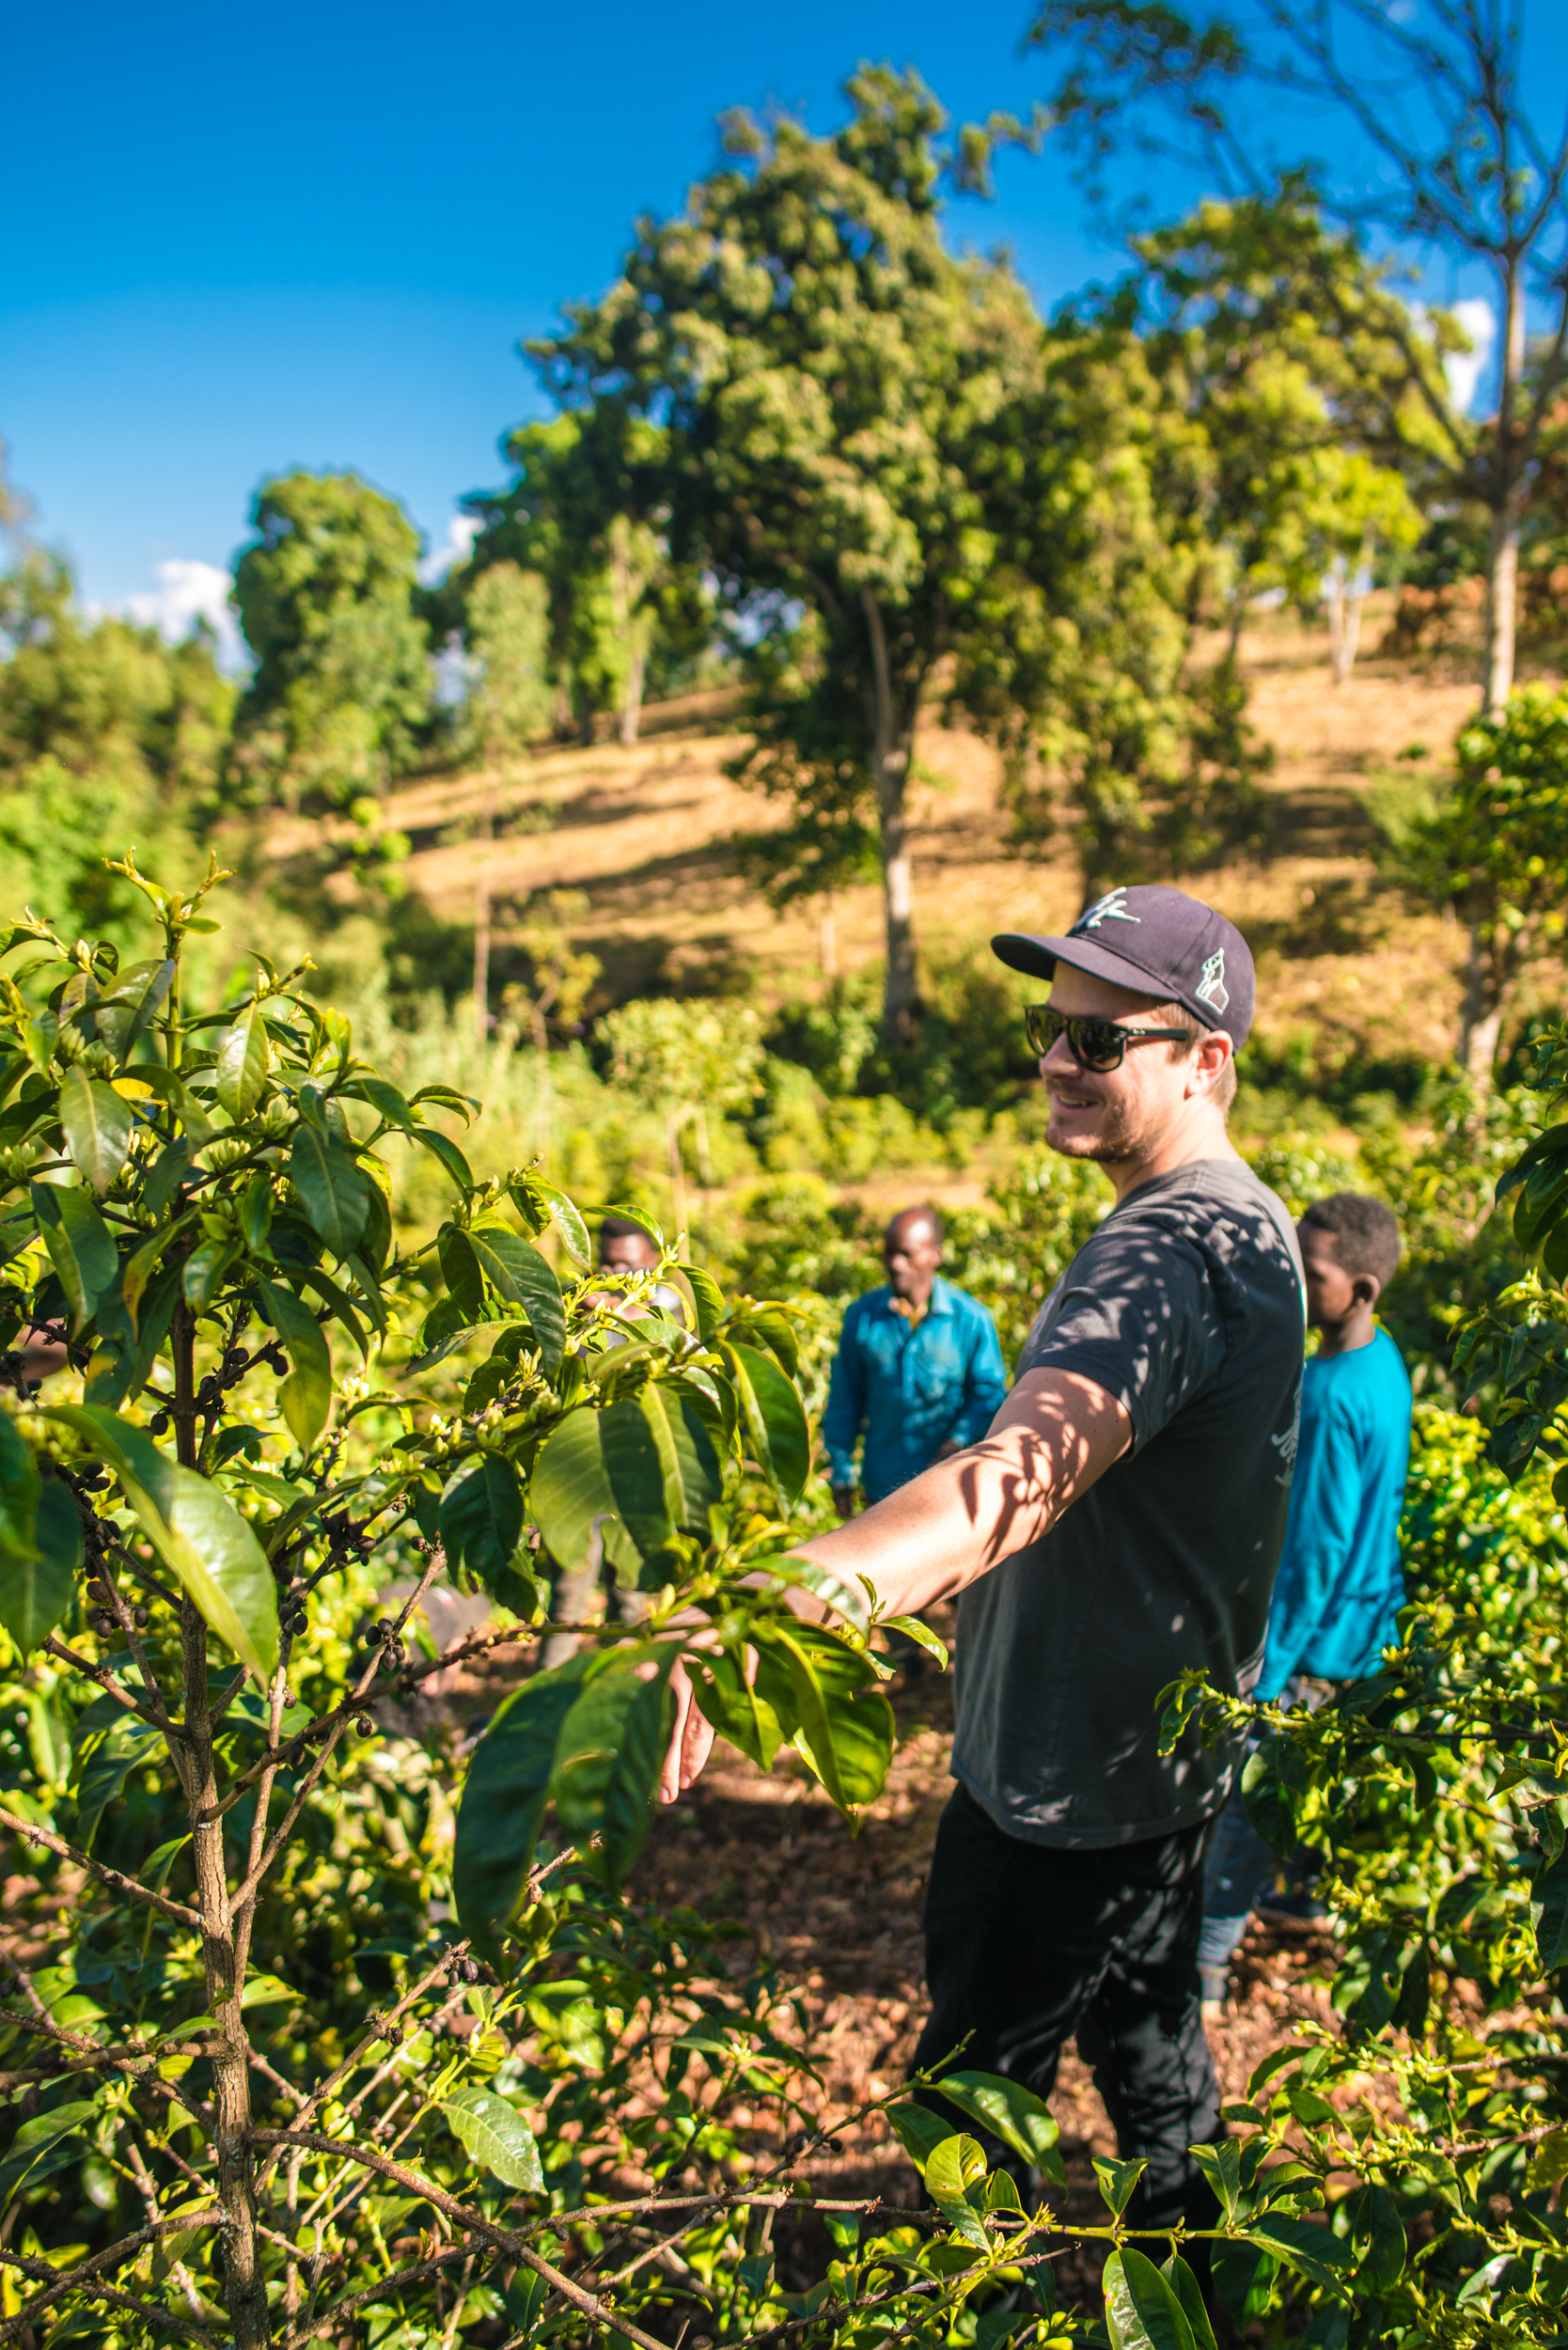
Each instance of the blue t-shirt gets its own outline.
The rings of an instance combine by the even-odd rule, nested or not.
[[[1295,1672],[1335,1682],[1360,1678],[1374,1669],[1380,1651],[1396,1638],[1396,1613],[1405,1601],[1397,1538],[1410,1449],[1412,1390],[1402,1357],[1389,1335],[1380,1329],[1367,1346],[1307,1362],[1286,1536],[1272,1596],[1263,1668],[1254,1695],[1261,1702],[1276,1698]]]
[[[834,1485],[854,1484],[855,1443],[865,1430],[863,1481],[868,1500],[877,1501],[930,1467],[944,1441],[964,1448],[985,1434],[1008,1390],[997,1337],[990,1311],[961,1290],[937,1277],[926,1313],[917,1325],[893,1310],[886,1285],[854,1301],[846,1313],[822,1426]]]

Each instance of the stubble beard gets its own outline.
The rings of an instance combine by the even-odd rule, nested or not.
[[[1108,1166],[1135,1163],[1146,1150],[1146,1138],[1136,1130],[1127,1104],[1106,1103],[1097,1131],[1058,1134],[1054,1115],[1047,1122],[1047,1146],[1064,1157]]]

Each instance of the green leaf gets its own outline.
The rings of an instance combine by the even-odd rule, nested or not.
[[[121,1281],[121,1296],[134,1330],[143,1295],[161,1257],[172,1240],[186,1230],[191,1219],[183,1218],[164,1227],[137,1248],[126,1262]]]
[[[568,1254],[580,1268],[588,1269],[591,1259],[589,1239],[584,1218],[568,1196],[538,1173],[530,1172],[527,1181],[528,1190],[545,1205],[559,1233]]]
[[[1018,2082],[975,2070],[943,2076],[937,2085],[938,2093],[1058,2184],[1065,2183],[1066,2173],[1058,2148],[1058,2128],[1044,2102]]]
[[[566,1333],[565,1314],[558,1281],[540,1250],[504,1226],[482,1224],[471,1229],[468,1238],[477,1261],[492,1289],[505,1301],[524,1308],[537,1340],[545,1375],[554,1382],[558,1372],[564,1353]]]
[[[195,1472],[170,1462],[145,1433],[99,1406],[52,1406],[45,1415],[73,1429],[89,1450],[114,1469],[153,1545],[183,1585],[207,1623],[264,1685],[275,1668],[279,1650],[276,1590],[271,1570],[252,1529],[213,1484]]]
[[[1530,1913],[1537,1942],[1540,1966],[1543,1975],[1550,1975],[1568,1963],[1568,1850],[1563,1851],[1553,1863],[1537,1873],[1531,1892]]]
[[[399,1089],[381,1077],[361,1073],[344,1089],[349,1095],[362,1100],[374,1109],[384,1124],[407,1132],[412,1131],[413,1123],[409,1104]]]
[[[1115,2350],[1195,2350],[1194,2337],[1176,2291],[1149,2258],[1129,2245],[1113,2251],[1105,2266],[1103,2280],[1106,2326]]]
[[[74,2100],[39,2114],[21,2125],[0,2168],[0,2207],[8,2204],[17,2188],[24,2182],[47,2154],[64,2139],[76,2136],[92,2127],[99,2118],[99,2109],[91,2100]]]
[[[514,2108],[492,2092],[473,2085],[457,2091],[442,2101],[440,2108],[471,2160],[513,2188],[529,2193],[543,2193],[544,2183],[536,2142],[529,2127]]]
[[[79,1063],[68,1071],[60,1089],[59,1106],[68,1150],[84,1179],[100,1198],[107,1192],[126,1162],[134,1120],[130,1104],[103,1081],[90,1079]]]
[[[31,1654],[66,1618],[71,1606],[86,1546],[80,1512],[69,1487],[53,1476],[42,1480],[35,1516],[36,1553],[29,1557],[0,1555],[0,1621],[24,1656]]]
[[[934,2201],[945,2206],[964,2202],[968,2187],[985,2177],[987,2167],[984,2151],[976,2139],[965,2134],[948,2134],[929,2154],[924,2173],[927,2189]]]
[[[530,1506],[552,1556],[564,1567],[581,1566],[588,1559],[595,1528],[604,1522],[613,1556],[639,1562],[663,1546],[678,1525],[705,1532],[707,1509],[721,1495],[722,1476],[713,1443],[693,1404],[655,1384],[638,1396],[600,1408],[581,1405],[559,1423],[540,1452],[530,1486]]]
[[[472,1171],[462,1151],[437,1129],[419,1124],[412,1129],[413,1139],[436,1157],[455,1184],[464,1192],[472,1191],[474,1184]]]
[[[264,1251],[273,1218],[274,1203],[271,1179],[264,1171],[258,1169],[248,1179],[239,1203],[239,1218],[241,1230],[246,1248],[254,1255]]]
[[[338,1137],[307,1122],[297,1127],[290,1156],[289,1174],[316,1232],[336,1258],[342,1260],[359,1245],[368,1215],[368,1182]]]
[[[478,1317],[483,1305],[484,1288],[481,1269],[469,1234],[459,1227],[448,1223],[442,1227],[437,1236],[437,1254],[449,1296],[467,1318]]]
[[[1206,2176],[1230,2222],[1235,2221],[1241,2204],[1240,2145],[1235,2138],[1224,2138],[1216,2144],[1193,2147],[1193,2156]]]
[[[1148,2167],[1147,2160],[1119,2161],[1106,2157],[1093,2156],[1092,2161],[1102,2196],[1115,2217],[1122,2215],[1140,2178]]]
[[[1160,2273],[1171,2286],[1186,2321],[1196,2350],[1218,2350],[1201,2287],[1194,2272],[1178,2252],[1173,2251],[1161,2267]]]
[[[1307,2220],[1272,2216],[1247,2220],[1247,2239],[1271,2252],[1316,2284],[1336,2287],[1344,2285],[1356,2262],[1352,2248],[1326,2229]]]
[[[917,1643],[934,1657],[942,1669],[946,1670],[949,1660],[948,1648],[940,1638],[919,1617],[900,1615],[879,1619],[879,1628],[886,1632],[898,1632]]]
[[[439,1520],[440,1537],[450,1569],[461,1564],[486,1579],[509,1565],[521,1541],[524,1519],[523,1493],[513,1465],[501,1454],[486,1449],[476,1463],[464,1469],[447,1489],[442,1500]]]
[[[677,1269],[685,1280],[692,1293],[696,1313],[698,1336],[705,1340],[723,1318],[726,1308],[723,1292],[712,1275],[702,1268],[682,1261]]]
[[[182,1289],[186,1301],[196,1312],[202,1312],[211,1305],[228,1271],[242,1253],[236,1240],[213,1237],[202,1241],[184,1261],[180,1269]]]
[[[760,1467],[792,1509],[798,1501],[810,1471],[811,1449],[809,1429],[798,1390],[772,1355],[742,1342],[725,1343],[721,1351],[734,1376],[751,1445]]]
[[[686,1659],[697,1704],[714,1730],[735,1746],[764,1774],[770,1772],[784,1734],[779,1719],[745,1671],[744,1658],[729,1651],[696,1651]]]
[[[792,1741],[837,1807],[848,1816],[880,1794],[891,1758],[896,1733],[891,1708],[877,1684],[875,1670],[864,1653],[855,1650],[827,1628],[786,1619],[757,1625],[753,1635],[758,1655],[758,1688],[783,1719],[793,1720]]]
[[[682,1644],[669,1642],[602,1654],[561,1727],[551,1784],[560,1829],[577,1843],[582,1859],[619,1892],[647,1835],[650,1804],[667,1747],[673,1713],[666,1684]],[[588,1849],[593,1836],[601,1838],[597,1852]]]
[[[193,1155],[191,1142],[182,1135],[170,1142],[160,1153],[147,1180],[143,1194],[144,1204],[153,1215],[161,1217],[167,1213],[180,1183],[190,1168]]]
[[[109,1804],[118,1799],[132,1769],[165,1753],[162,1732],[132,1714],[121,1714],[100,1738],[81,1768],[75,1789],[77,1803],[76,1837],[83,1848],[90,1851],[98,1825]]]
[[[523,1891],[542,1817],[560,1730],[574,1701],[592,1656],[581,1653],[557,1668],[536,1675],[500,1707],[473,1754],[456,1824],[453,1861],[453,1898],[460,1923],[483,1956],[498,1961],[500,1938]]]
[[[269,1069],[269,1040],[262,1006],[253,1000],[219,1039],[215,1074],[217,1100],[234,1121],[241,1122],[258,1106],[264,1091]]]
[[[954,2135],[949,2123],[919,2103],[909,2101],[886,2108],[887,2118],[905,2151],[923,2176],[928,2159],[935,2147],[951,2138]]]
[[[258,1284],[265,1313],[289,1353],[292,1368],[278,1388],[278,1402],[302,1454],[308,1454],[326,1424],[331,1409],[332,1373],[329,1345],[315,1315],[306,1304],[286,1288],[264,1279]]]
[[[41,1487],[39,1468],[33,1452],[9,1413],[0,1409],[0,1553],[24,1560],[37,1555],[36,1514]]]
[[[118,1271],[118,1260],[111,1232],[85,1190],[36,1183],[30,1186],[31,1202],[47,1249],[72,1312],[74,1331],[81,1332],[113,1285]]]

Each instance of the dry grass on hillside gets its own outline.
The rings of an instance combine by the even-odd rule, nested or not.
[[[723,769],[743,746],[733,696],[705,695],[651,710],[643,743],[544,751],[509,773],[417,779],[392,795],[388,819],[415,840],[410,875],[440,916],[472,920],[477,876],[488,873],[498,945],[531,893],[566,885],[588,897],[581,941],[601,956],[615,995],[643,992],[662,982],[744,979],[760,1001],[808,984],[823,967],[820,909],[808,906],[776,917],[738,875],[733,842],[779,820],[771,805],[729,781]],[[1277,753],[1269,787],[1277,813],[1274,853],[1198,880],[1247,931],[1260,962],[1260,1026],[1276,1032],[1308,1021],[1379,1050],[1440,1055],[1453,1045],[1461,985],[1462,937],[1435,915],[1416,914],[1377,887],[1360,792],[1376,770],[1415,741],[1440,748],[1475,706],[1475,688],[1369,657],[1343,689],[1330,685],[1325,635],[1271,618],[1243,642],[1255,725]],[[968,950],[998,928],[1057,929],[1082,901],[1071,844],[1058,839],[1031,856],[1011,844],[997,801],[999,760],[969,732],[931,727],[917,745],[928,781],[917,788],[914,837],[917,924],[926,954]],[[840,900],[834,923],[837,967],[853,972],[882,953],[880,893],[866,885]],[[1538,983],[1544,999],[1557,996],[1562,974],[1552,969]],[[280,855],[298,846],[295,826],[274,836]],[[487,804],[495,838],[478,837]]]

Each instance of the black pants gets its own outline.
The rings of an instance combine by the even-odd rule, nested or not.
[[[1197,1950],[1202,1918],[1207,1822],[1166,1837],[1105,1849],[1077,1850],[1039,1845],[1004,1834],[962,1786],[949,1802],[938,1828],[925,1911],[926,1971],[933,2010],[915,2054],[914,2070],[938,2065],[969,2035],[956,2065],[1013,2077],[1044,2099],[1055,2084],[1061,2045],[1074,2034],[1113,2123],[1121,2158],[1144,2157],[1149,2165],[1126,2216],[1135,2227],[1214,2226],[1218,2204],[1188,2149],[1221,2138],[1218,2090],[1201,2020]],[[971,2132],[974,2126],[929,2091],[921,2100]],[[1195,2245],[1187,2255],[1206,2282],[1207,2264]]]

